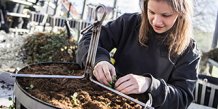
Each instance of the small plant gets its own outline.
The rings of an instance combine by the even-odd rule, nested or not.
[[[110,82],[109,83],[110,87],[114,89],[115,88],[115,84],[117,80],[117,79],[116,75],[112,77],[112,81]]]
[[[13,101],[12,97],[8,97],[8,100],[13,102],[13,104],[9,105],[8,109],[15,109],[15,103]]]
[[[14,104],[13,104],[9,106],[8,109],[15,109],[15,108]]]
[[[12,101],[12,97],[8,97],[8,100],[11,101]]]
[[[33,83],[32,85],[31,83],[29,87],[25,87],[25,89],[30,90],[32,90],[34,87]]]
[[[24,43],[21,48],[21,50],[19,53],[20,57],[21,57],[23,62],[28,64],[46,62],[75,62],[76,51],[77,47],[77,42],[71,37],[72,38],[67,37],[66,33],[65,31],[61,31],[57,33],[47,32],[49,33],[43,33],[41,32],[30,35],[25,39]]]
[[[73,96],[70,97],[72,98],[71,102],[73,106],[74,107],[79,106],[80,102],[77,98],[78,94],[76,91],[73,95]]]

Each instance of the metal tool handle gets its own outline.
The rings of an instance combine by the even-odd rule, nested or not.
[[[96,57],[96,53],[97,51],[98,45],[101,29],[102,24],[104,19],[105,19],[106,13],[106,9],[104,5],[100,5],[96,7],[95,12],[95,20],[93,26],[94,27],[89,27],[89,29],[92,29],[92,34],[89,47],[86,61],[85,70],[85,74],[89,76],[93,75],[92,74],[92,70],[94,66]],[[101,8],[103,12],[103,15],[101,19],[99,21],[98,18],[98,13],[100,10]]]

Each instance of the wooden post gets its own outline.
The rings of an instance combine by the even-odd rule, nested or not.
[[[117,0],[114,0],[113,9],[112,18],[114,18],[115,14],[117,10],[116,11],[117,5]]]
[[[50,0],[48,0],[46,9],[46,13],[48,13],[49,8]]]
[[[72,4],[70,1],[68,9],[67,18],[71,17],[70,16]]]
[[[83,18],[85,9],[86,3],[87,0],[84,0],[83,5],[81,17],[82,20]]]
[[[212,48],[216,48],[218,40],[218,10],[217,13],[216,24],[213,38],[212,43],[211,49]]]
[[[55,7],[53,15],[55,16],[57,13],[59,2],[60,4],[59,0],[57,0],[55,3]]]
[[[212,49],[216,48],[218,39],[218,10],[217,13],[216,24],[213,38],[211,48]],[[209,64],[209,72],[211,75],[213,70],[213,66],[210,62]]]

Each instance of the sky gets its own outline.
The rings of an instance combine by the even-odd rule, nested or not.
[[[139,5],[138,1],[139,3],[139,0],[134,0],[134,2],[129,0],[117,0],[118,11],[119,9],[121,12],[122,13],[126,13],[139,12],[140,10]],[[86,1],[88,5],[90,3],[95,4],[104,4],[105,6],[109,6],[113,7],[114,0],[88,0]],[[76,8],[79,13],[81,13],[82,12],[83,0],[68,0],[72,2],[72,3]]]

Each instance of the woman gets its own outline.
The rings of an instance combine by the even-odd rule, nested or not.
[[[108,85],[116,74],[119,78],[115,84],[115,89],[126,94],[136,94],[151,93],[153,100],[153,107],[161,109],[183,109],[187,108],[193,99],[193,92],[197,78],[197,70],[200,56],[196,46],[196,44],[192,38],[191,16],[192,9],[191,0],[144,0],[142,3],[142,13],[140,14],[135,13],[131,14],[125,14],[113,21],[102,27],[101,35],[100,37],[96,59],[96,62],[93,73],[97,80],[103,84]],[[77,56],[77,62],[81,64],[84,67],[90,39],[90,32],[87,32],[81,40],[79,46]],[[117,61],[113,66],[110,62],[109,51],[114,48],[118,48],[113,58]]]

